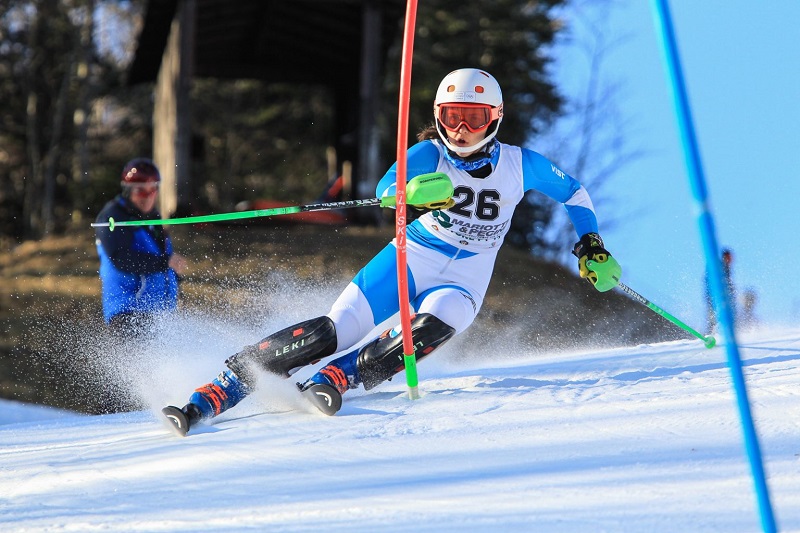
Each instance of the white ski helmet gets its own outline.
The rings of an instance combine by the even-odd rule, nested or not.
[[[482,70],[471,68],[466,68],[453,71],[444,77],[438,88],[434,103],[434,113],[437,131],[443,143],[452,151],[461,154],[472,152],[481,148],[493,139],[496,135],[503,116],[503,100],[500,86],[493,76]],[[488,129],[485,138],[478,143],[468,147],[458,147],[449,141],[446,130],[455,131],[463,125],[474,132]],[[472,123],[464,114],[465,109],[479,113]]]

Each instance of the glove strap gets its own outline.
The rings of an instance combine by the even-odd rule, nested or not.
[[[604,248],[604,244],[602,239],[598,233],[587,233],[581,237],[581,239],[575,244],[572,252],[574,256],[579,258],[586,254],[592,248]]]

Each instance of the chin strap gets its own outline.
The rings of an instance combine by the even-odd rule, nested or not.
[[[459,169],[467,172],[476,177],[485,177],[489,175],[492,169],[491,165],[493,160],[499,149],[499,142],[495,139],[493,139],[479,152],[463,158],[449,150],[445,149],[445,158],[454,166]]]

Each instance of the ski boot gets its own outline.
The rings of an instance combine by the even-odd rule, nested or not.
[[[162,412],[170,423],[170,427],[180,436],[185,436],[191,427],[201,420],[209,419],[218,415],[237,404],[250,393],[249,388],[237,378],[236,374],[229,369],[220,373],[212,382],[197,389],[190,398],[188,403],[182,408],[171,406],[165,407]]]
[[[337,359],[321,369],[304,383],[297,383],[300,392],[323,413],[330,416],[334,415],[342,406],[342,396],[347,390],[357,388],[360,382],[356,361],[359,352],[355,351]]]

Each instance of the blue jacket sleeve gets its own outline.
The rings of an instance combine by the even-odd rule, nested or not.
[[[409,148],[407,153],[408,157],[407,172],[407,181],[419,175],[427,173],[435,172],[439,162],[440,155],[438,149],[434,146],[432,142],[426,140],[416,144]],[[395,162],[381,179],[376,188],[376,197],[393,196],[396,194],[396,181],[397,163]]]

